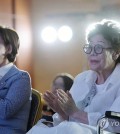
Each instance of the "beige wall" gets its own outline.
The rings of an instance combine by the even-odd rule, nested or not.
[[[66,0],[67,1],[51,0],[52,1],[47,0],[45,1],[33,0],[32,3],[32,20],[34,44],[33,43],[34,51],[33,49],[34,55],[34,87],[42,92],[46,90],[50,89],[50,85],[52,81],[52,80],[57,73],[66,72],[67,72],[75,76],[87,68],[86,60],[85,57],[82,52],[82,46],[83,46],[85,42],[84,38],[85,30],[87,23],[84,23],[84,20],[80,19],[79,16],[79,12],[86,12],[85,8],[86,9],[90,9],[88,7],[93,5],[89,2],[87,1],[81,5],[82,3],[76,0],[75,2],[71,0],[70,1]],[[57,30],[61,25],[66,24],[67,24],[72,27],[73,31],[73,37],[71,41],[67,43],[64,43],[57,40],[56,42],[50,45],[45,43],[41,40],[40,33],[40,32],[44,26],[49,25],[49,24],[56,27]],[[95,6],[98,10],[99,9],[99,5],[97,1]],[[83,5],[87,5],[85,6],[87,7],[84,6],[84,11],[83,9]],[[92,12],[93,8],[91,8]],[[95,2],[94,0],[92,1]]]
[[[105,17],[111,18],[112,17],[116,17],[111,15],[114,11],[119,10],[120,4],[119,0],[114,0],[114,3],[112,0],[106,1],[108,0],[32,0],[32,16],[33,38],[33,45],[34,61],[33,63],[34,67],[33,71],[34,77],[34,87],[42,92],[43,92],[51,87],[50,86],[52,80],[57,73],[66,72],[67,72],[75,76],[80,72],[88,68],[87,67],[86,59],[82,51],[82,45],[84,45],[85,41],[85,29],[88,25],[88,24],[97,20],[100,20]],[[40,33],[40,32],[44,26],[48,25],[52,25],[57,29],[63,24],[67,24],[72,27],[73,31],[73,37],[71,41],[67,43],[63,43],[59,41],[57,41],[51,45],[47,45],[41,40]],[[118,16],[114,19],[119,19],[119,14]],[[109,15],[106,14],[108,11]]]
[[[41,92],[45,92],[45,90],[49,89],[51,84],[52,80],[57,73],[67,72],[75,76],[79,73],[88,68],[85,56],[82,51],[82,47],[85,43],[85,29],[89,23],[99,20],[103,18],[112,18],[120,21],[120,14],[119,16],[120,8],[120,1],[118,0],[78,0],[4,0],[0,0],[0,23],[6,25],[11,26],[15,26],[16,29],[20,37],[21,44],[20,49],[19,56],[16,63],[19,68],[26,70],[30,73],[32,79],[33,87]],[[64,43],[57,40],[56,42],[50,45],[43,42],[41,38],[40,33],[43,27],[47,25],[52,25],[57,29],[64,24],[68,24],[72,28],[73,32],[73,37],[71,41],[67,43]],[[13,14],[13,2],[15,2],[15,14]],[[13,21],[15,21],[15,25],[13,25]]]
[[[32,68],[33,70],[32,64],[33,66],[32,61],[33,63],[32,56],[33,58],[32,49],[32,37],[31,20],[31,16],[30,18],[31,10],[31,0],[15,0],[15,11],[16,17],[15,21],[16,25],[15,28],[19,35],[20,39],[20,45],[19,54],[17,58],[17,66],[21,69],[27,70],[30,74],[33,79],[32,72]]]
[[[18,34],[19,34],[20,40],[20,47],[19,54],[17,58],[16,65],[21,69],[25,70],[29,72],[32,78],[32,75],[32,42],[32,34],[31,25],[30,10],[31,0],[0,0],[0,24],[15,28]]]
[[[0,0],[0,23],[1,25],[10,26],[11,28],[12,24],[12,20],[13,16],[12,13],[12,9],[11,0],[6,0],[4,1]]]

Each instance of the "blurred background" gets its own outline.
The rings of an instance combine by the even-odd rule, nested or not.
[[[20,69],[26,70],[30,73],[32,81],[32,87],[38,90],[42,93],[49,89],[50,89],[50,85],[54,77],[59,73],[65,72],[69,73],[74,76],[83,71],[88,69],[85,55],[82,51],[82,48],[85,43],[85,30],[90,23],[106,18],[107,19],[112,19],[120,21],[120,0],[4,0],[0,0],[0,24],[8,26],[15,28],[19,35],[21,44],[19,53],[16,64]]]

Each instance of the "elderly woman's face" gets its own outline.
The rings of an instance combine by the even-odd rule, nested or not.
[[[109,41],[105,39],[102,35],[99,34],[94,36],[90,39],[89,45],[92,47],[92,50],[90,54],[87,54],[88,60],[88,61],[90,68],[91,69],[95,71],[103,71],[103,70],[111,68],[111,65],[112,67],[115,63],[113,59],[112,58],[112,54],[113,52],[112,47]],[[103,48],[102,50],[101,52],[101,48]]]
[[[65,89],[64,85],[64,81],[62,77],[58,77],[57,80],[56,78],[52,85],[51,91],[54,93],[56,93],[57,89],[63,89],[64,90]]]

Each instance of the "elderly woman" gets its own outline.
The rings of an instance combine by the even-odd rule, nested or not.
[[[15,59],[18,52],[19,46],[20,45],[19,40],[18,34],[12,29],[5,27],[0,26],[0,134],[25,134],[26,132],[28,119],[30,106],[30,102],[31,86],[30,77],[28,73],[22,70],[19,70],[14,64]]]
[[[41,131],[44,134],[67,134],[65,133],[74,134],[87,134],[96,133],[97,122],[108,110],[113,111],[120,112],[120,73],[119,75],[120,69],[120,26],[117,22],[110,20],[104,20],[97,23],[92,24],[88,29],[86,35],[86,40],[87,44],[83,48],[84,52],[86,53],[90,69],[90,70],[84,72],[80,74],[75,78],[74,83],[70,91],[70,92],[65,93],[60,88],[57,92],[57,96],[55,96],[50,92],[46,92],[44,96],[45,100],[49,100],[48,103],[57,113],[54,117],[55,125],[57,126],[50,128],[43,128],[42,124],[38,124],[27,134],[40,134]]]

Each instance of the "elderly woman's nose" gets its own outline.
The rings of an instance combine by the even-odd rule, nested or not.
[[[90,54],[91,55],[96,55],[94,47],[93,46]]]

